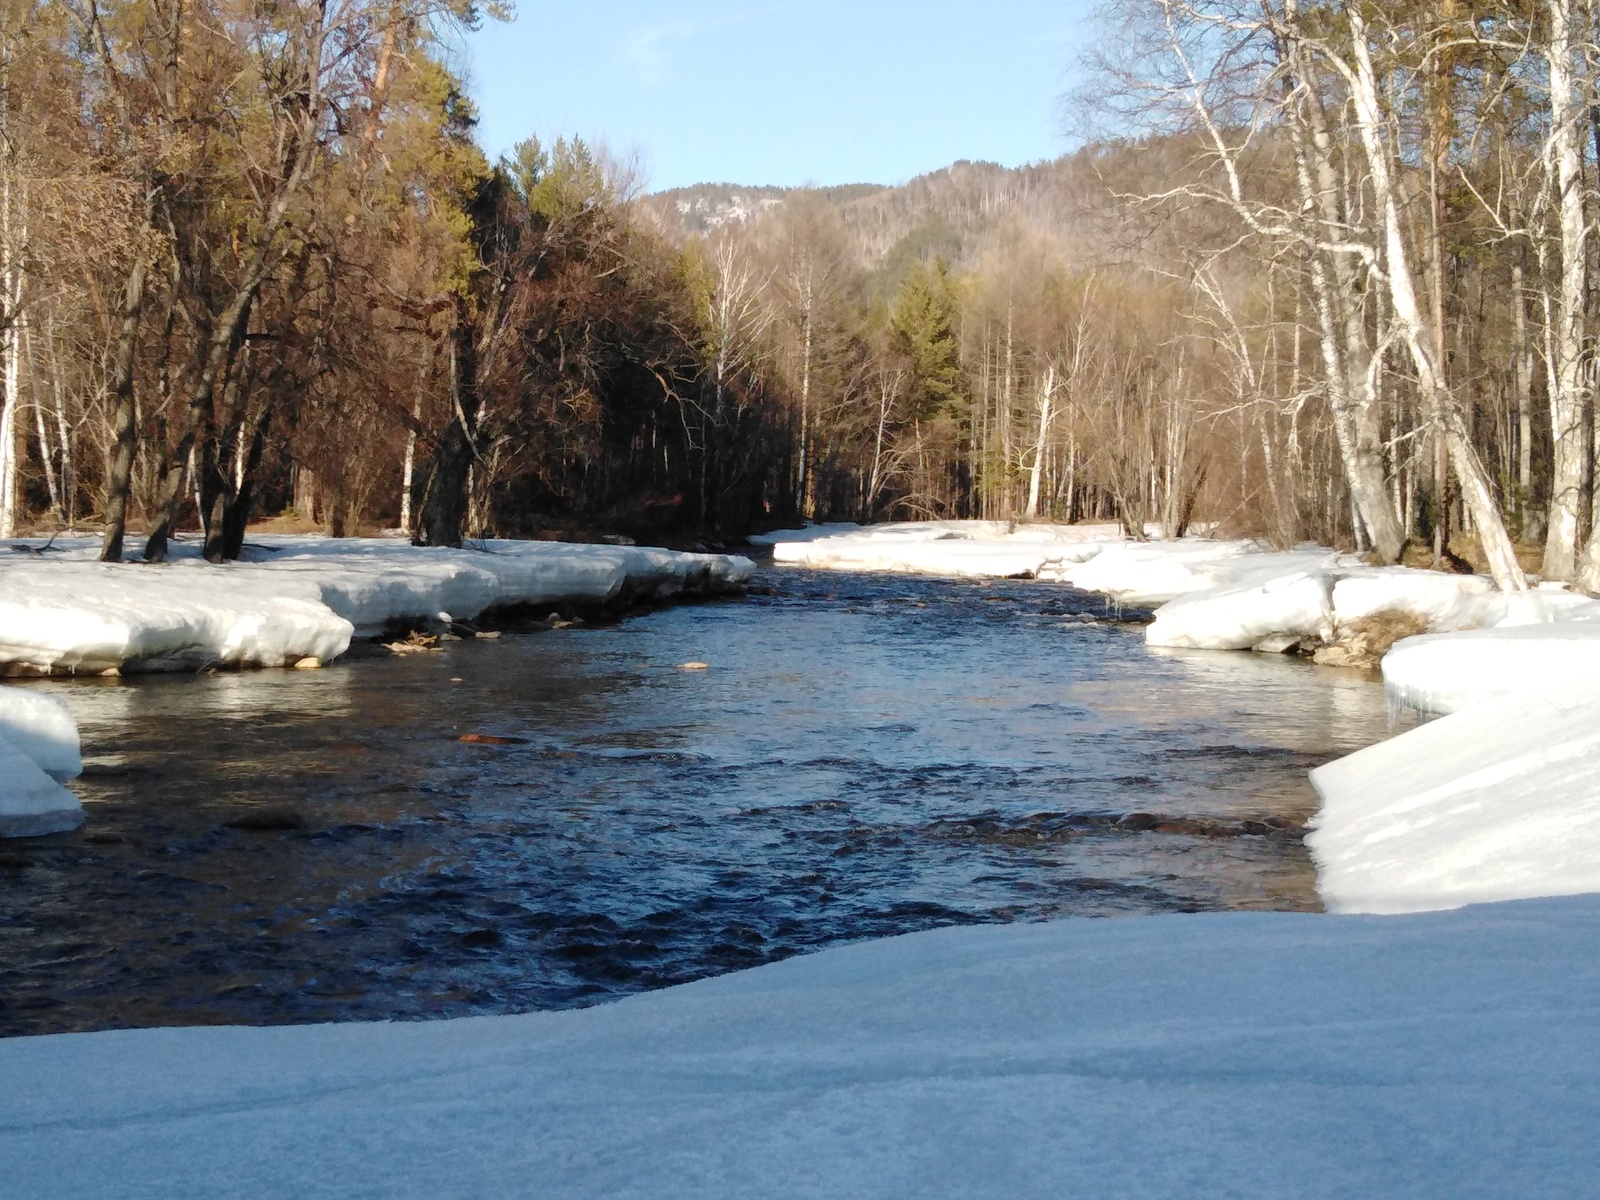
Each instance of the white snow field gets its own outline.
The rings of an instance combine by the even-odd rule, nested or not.
[[[160,1198],[499,1200],[914,1197],[971,1200],[1204,1200],[1211,1197],[1553,1200],[1592,1196],[1600,1168],[1600,954],[1600,897],[1581,897],[1386,918],[1283,914],[1215,914],[944,929],[844,947],[582,1010],[422,1023],[146,1030],[0,1040],[0,1151],[6,1195],[32,1200]]]
[[[62,785],[82,772],[78,727],[69,709],[60,700],[18,687],[0,685],[0,837],[36,836],[75,829],[85,821],[81,801]]]
[[[200,561],[195,543],[179,543],[172,562],[162,565],[98,563],[96,542],[78,539],[0,557],[0,669],[14,673],[96,673],[114,670],[190,670],[205,666],[283,666],[305,659],[330,660],[345,652],[352,637],[373,635],[392,622],[436,619],[442,613],[463,621],[503,606],[609,602],[624,594],[660,600],[680,594],[738,591],[755,569],[747,558],[634,547],[543,542],[488,541],[463,550],[423,549],[390,539],[336,539],[307,536],[267,536],[246,547],[245,561],[217,566]]]

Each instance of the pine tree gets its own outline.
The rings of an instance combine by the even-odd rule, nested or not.
[[[953,410],[960,396],[961,380],[958,340],[956,334],[957,304],[943,259],[914,269],[900,288],[890,312],[890,325],[898,349],[908,358],[912,373],[910,395],[912,417],[918,420],[927,420]]]

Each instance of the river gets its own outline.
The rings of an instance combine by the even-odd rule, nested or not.
[[[1271,656],[1147,650],[1137,617],[1059,585],[767,570],[750,598],[666,609],[624,621],[458,642],[426,655],[352,658],[315,673],[270,671],[33,684],[65,697],[79,716],[88,768],[76,786],[90,814],[80,833],[0,845],[0,1035],[152,1025],[441,1017],[577,1006],[761,963],[831,944],[948,924],[1200,910],[1317,908],[1313,868],[1298,835],[1315,804],[1307,769],[1390,734],[1382,688],[1360,675]]]

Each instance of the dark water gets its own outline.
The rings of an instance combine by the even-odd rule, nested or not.
[[[1387,735],[1382,689],[1352,674],[1259,655],[1147,651],[1140,627],[1108,618],[1102,601],[1054,585],[966,583],[774,570],[757,579],[778,594],[658,612],[611,627],[567,629],[454,644],[437,654],[352,661],[317,673],[267,672],[38,685],[66,698],[79,715],[90,768],[78,785],[90,815],[81,833],[0,845],[0,1034],[162,1024],[412,1018],[573,1006],[752,965],[837,942],[954,923],[1225,908],[1315,908],[1314,876],[1298,828],[1314,807],[1307,768]],[[526,739],[506,745],[462,744],[464,732]]]

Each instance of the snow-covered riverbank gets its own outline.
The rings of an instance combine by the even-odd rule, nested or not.
[[[1373,568],[1357,557],[1314,545],[1278,552],[1250,540],[1181,539],[1132,542],[1114,525],[1034,525],[987,521],[929,521],[864,527],[837,525],[771,533],[751,540],[773,546],[774,560],[828,569],[940,574],[958,577],[1025,577],[1056,581],[1127,604],[1157,608],[1146,641],[1160,647],[1234,650],[1299,639],[1333,641],[1343,628],[1380,612],[1401,612],[1414,616],[1432,632],[1600,619],[1600,602],[1555,586],[1518,596],[1503,597],[1488,578],[1399,567]]]
[[[1576,1197],[1589,1194],[1600,1167],[1600,1040],[1592,1036],[1600,977],[1600,899],[1586,897],[1393,918],[1220,914],[947,929],[849,946],[584,1010],[409,1024],[166,1029],[0,1040],[0,1147],[8,1195],[53,1198],[384,1197],[394,1200],[765,1197],[1137,1198]]]
[[[23,544],[27,550],[0,549],[0,672],[11,674],[92,674],[114,671],[192,670],[211,665],[234,667],[283,666],[310,659],[326,662],[345,652],[352,638],[375,635],[387,626],[449,617],[466,622],[498,608],[609,604],[625,597],[652,600],[740,591],[755,567],[743,557],[685,553],[641,547],[491,540],[463,550],[423,549],[393,540],[271,536],[247,545],[244,561],[217,566],[202,562],[193,543],[176,546],[172,562],[160,566],[97,563],[98,544],[89,539]]]
[[[175,545],[173,561],[160,566],[99,563],[96,540],[18,541],[0,548],[0,674],[18,676],[320,665],[345,653],[353,637],[372,636],[393,625],[471,621],[495,609],[604,604],[741,591],[755,567],[747,558],[621,546],[492,541],[461,550],[421,549],[393,540],[274,536],[247,546],[245,561],[218,566],[205,563],[192,543]],[[33,836],[70,830],[83,823],[82,806],[64,784],[79,773],[77,731],[69,711],[57,701],[14,687],[0,687],[0,836]]]

